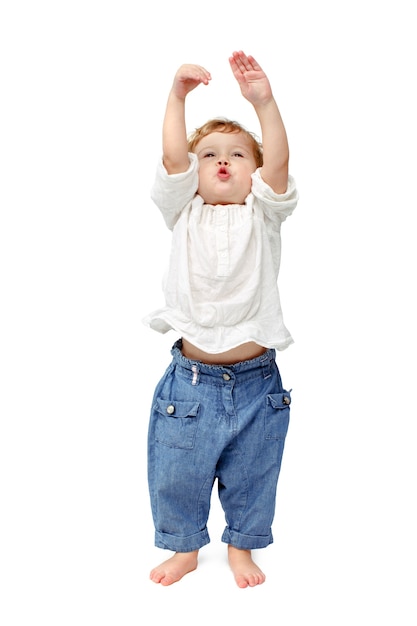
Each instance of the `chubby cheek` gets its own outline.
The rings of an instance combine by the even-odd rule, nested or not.
[[[213,171],[211,176],[211,180],[210,182],[210,177],[208,174],[207,170],[203,168],[200,168],[199,175],[199,182],[198,191],[210,189],[215,181],[215,174]]]
[[[198,190],[197,190],[200,195],[201,193],[201,191],[205,189],[205,181],[204,179],[200,174],[199,179],[198,186]]]
[[[243,193],[245,193],[245,197],[249,194],[251,190],[252,184],[251,174],[244,176],[241,181],[241,188]]]
[[[251,191],[252,184],[252,180],[250,175],[251,174],[239,177],[239,179],[236,179],[236,186],[239,190],[239,194],[241,197],[239,203],[243,203]]]

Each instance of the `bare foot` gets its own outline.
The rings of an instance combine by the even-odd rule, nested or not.
[[[196,569],[198,558],[198,549],[197,551],[181,553],[177,552],[170,558],[162,563],[151,571],[150,578],[153,582],[166,586],[170,585],[178,581],[186,574]]]
[[[252,559],[251,552],[250,550],[242,550],[229,545],[228,548],[228,560],[237,584],[239,588],[253,587],[263,583],[266,578],[264,574]]]

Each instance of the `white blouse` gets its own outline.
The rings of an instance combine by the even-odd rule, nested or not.
[[[151,328],[162,333],[173,330],[203,351],[214,354],[229,350],[252,340],[261,346],[283,350],[294,341],[284,324],[277,283],[281,253],[280,225],[297,205],[298,197],[294,179],[289,175],[287,191],[283,194],[277,194],[262,180],[259,168],[252,176],[252,188],[243,205],[207,205],[197,193],[198,183],[198,161],[195,153],[189,153],[190,165],[187,171],[169,176],[160,160],[150,196],[161,211],[167,226],[172,232],[172,246],[169,266],[163,280],[166,307],[151,312],[142,321]]]

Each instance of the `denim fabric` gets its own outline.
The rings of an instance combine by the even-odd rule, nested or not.
[[[148,450],[148,476],[156,546],[179,552],[186,552],[199,549],[210,541],[207,525],[212,490],[216,479],[220,501],[225,514],[226,526],[221,540],[240,549],[254,549],[266,547],[273,541],[271,527],[275,512],[276,490],[290,414],[290,393],[283,389],[280,375],[275,359],[275,349],[270,349],[259,357],[233,365],[208,365],[182,357],[180,339],[172,348],[173,359],[155,390],[149,425]]]

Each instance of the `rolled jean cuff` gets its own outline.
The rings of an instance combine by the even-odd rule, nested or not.
[[[209,534],[206,528],[198,533],[185,537],[181,537],[157,531],[155,533],[155,546],[164,549],[166,549],[177,552],[191,552],[199,549],[210,542]]]
[[[223,533],[222,537],[222,541],[239,549],[246,550],[257,549],[266,547],[273,542],[272,532],[265,536],[257,536],[245,535],[230,529],[231,528],[226,528]]]

